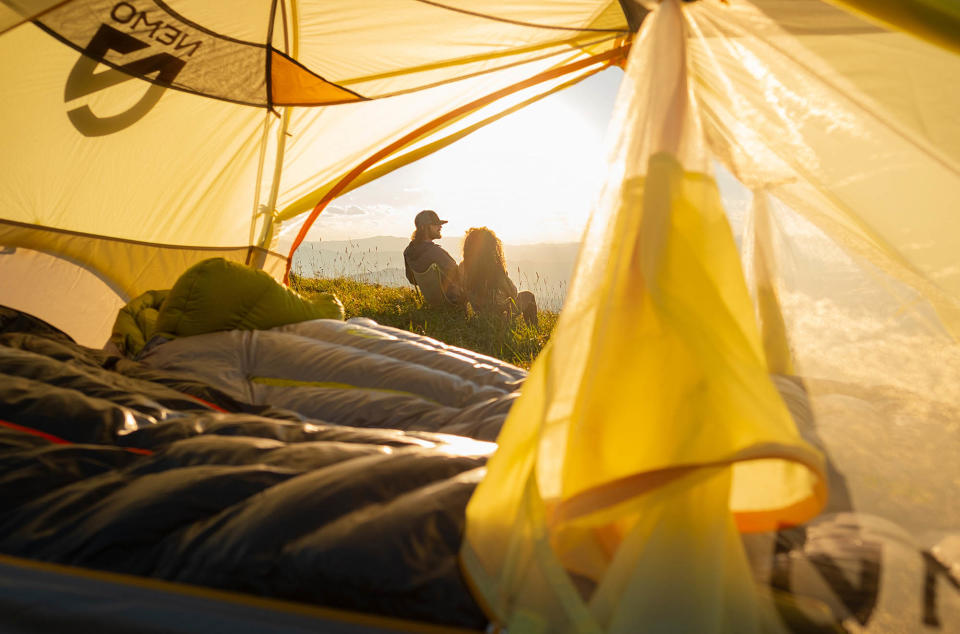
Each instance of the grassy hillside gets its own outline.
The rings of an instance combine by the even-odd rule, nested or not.
[[[360,282],[346,278],[317,279],[291,276],[291,287],[307,297],[320,292],[332,292],[343,302],[347,319],[354,317],[368,317],[380,323],[431,337],[452,345],[473,350],[528,369],[549,338],[558,318],[556,313],[540,311],[538,328],[529,327],[520,316],[509,322],[496,318],[474,314],[459,308],[435,309],[422,306],[412,287],[392,287]]]
[[[299,247],[294,256],[292,270],[304,277],[321,279],[343,277],[389,286],[406,286],[402,253],[409,242],[408,238],[380,236],[348,241],[306,242]],[[541,244],[503,245],[509,275],[520,290],[528,290],[535,293],[540,307],[557,312],[563,304],[568,281],[571,277],[580,243]],[[462,248],[462,238],[443,238],[436,241],[456,258],[460,259]]]

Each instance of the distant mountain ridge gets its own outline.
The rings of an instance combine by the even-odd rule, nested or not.
[[[400,286],[408,283],[403,273],[404,269],[402,253],[410,238],[391,236],[378,236],[359,240],[306,242],[298,249],[293,260],[293,271],[308,277],[345,277],[392,286]],[[504,244],[504,253],[509,275],[519,288],[532,290],[537,296],[542,307],[551,310],[560,310],[579,249],[579,243],[570,243]],[[461,260],[462,238],[444,238],[438,241],[457,261]]]

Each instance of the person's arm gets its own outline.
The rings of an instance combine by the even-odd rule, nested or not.
[[[434,259],[445,276],[452,281],[459,281],[459,267],[455,259],[444,249],[438,245],[433,245],[435,248]]]
[[[457,281],[459,278],[459,266],[454,258],[444,249],[441,246],[431,243],[430,260],[438,265],[441,272],[446,279],[450,281]]]
[[[461,285],[462,280],[461,267],[454,260],[452,266],[448,270],[448,276],[451,282]]]
[[[448,298],[455,303],[460,303],[463,298],[463,293],[460,281],[460,268],[455,259],[444,249],[441,246],[431,243],[431,259],[436,262],[442,274],[444,292]]]

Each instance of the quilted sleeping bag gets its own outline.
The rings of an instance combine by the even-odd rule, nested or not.
[[[456,436],[340,426],[275,408],[244,404],[188,375],[158,371],[132,361],[80,346],[49,326],[18,312],[0,307],[0,553],[103,570],[126,573],[415,620],[481,628],[487,621],[462,580],[457,561],[466,504],[495,445]]]

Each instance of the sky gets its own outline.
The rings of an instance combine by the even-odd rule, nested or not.
[[[409,236],[413,230],[413,217],[422,209],[431,208],[449,222],[444,228],[444,238],[461,238],[469,227],[486,226],[494,230],[505,244],[523,244],[579,242],[594,200],[602,184],[607,130],[623,71],[613,66],[573,86],[476,131],[464,139],[336,199],[322,213],[307,236],[308,241],[356,240],[379,236]],[[724,170],[717,165],[716,178],[734,226],[746,210],[749,194]]]
[[[604,154],[604,138],[623,71],[614,66],[578,84],[481,129],[461,141],[338,198],[321,214],[306,240],[353,240],[377,236],[409,236],[413,229],[413,218],[420,209],[431,208],[450,223],[444,227],[444,237],[461,237],[469,227],[487,225],[506,243],[519,244],[579,241],[593,198],[600,187]]]

